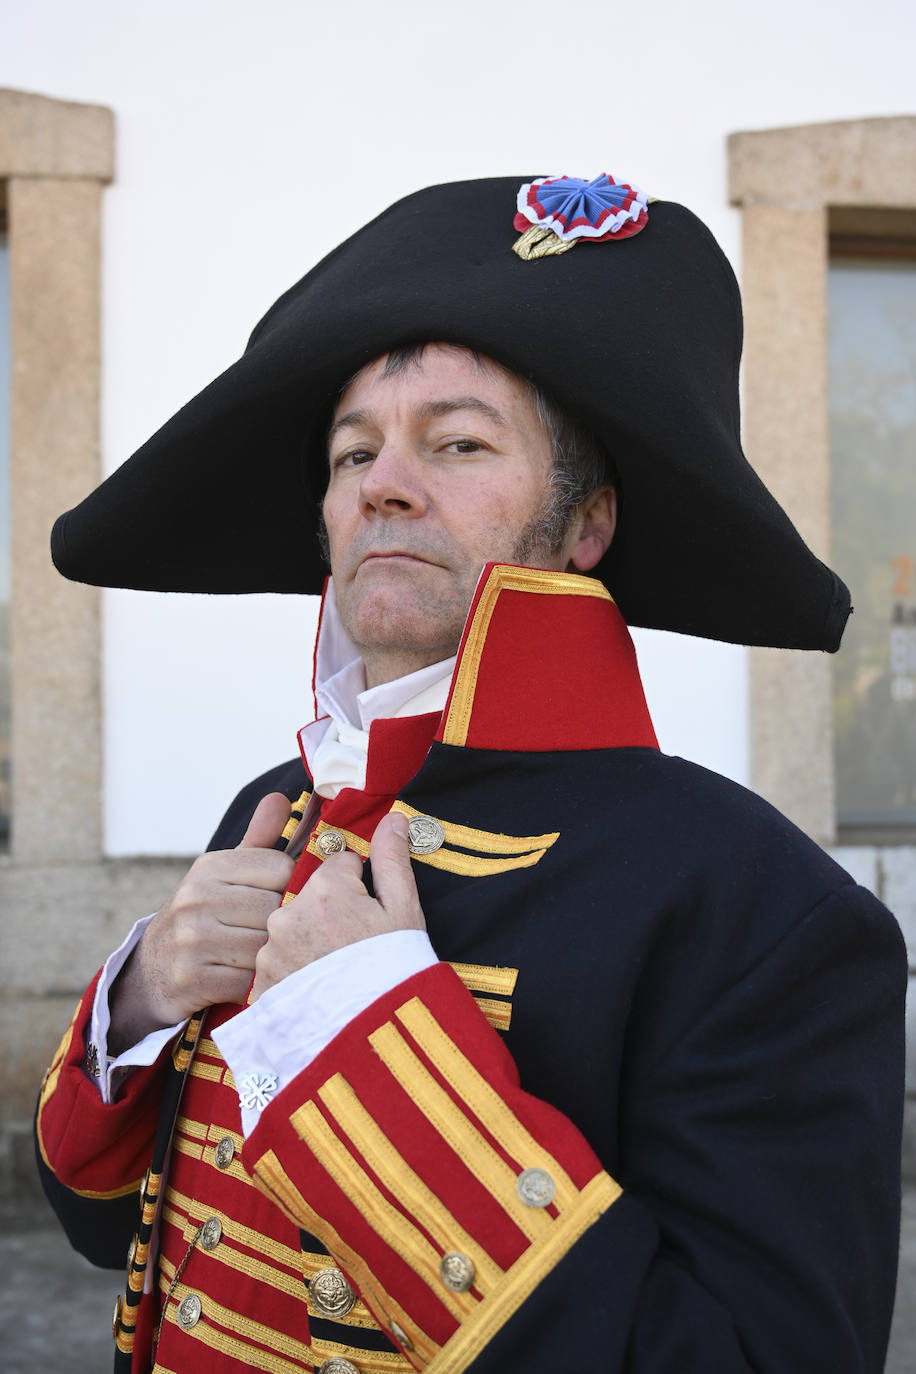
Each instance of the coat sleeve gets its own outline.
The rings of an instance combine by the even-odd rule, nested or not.
[[[113,1104],[103,1103],[97,1084],[85,1069],[85,1038],[94,1000],[98,974],[78,1005],[44,1079],[36,1111],[35,1138],[39,1172],[45,1191],[73,1246],[97,1265],[123,1270],[128,1243],[136,1226],[140,1184],[149,1163],[171,1052],[166,1049],[154,1066],[133,1070]]]
[[[882,1369],[894,1291],[898,1219],[904,960],[897,926],[877,901],[851,887],[821,902],[752,969],[747,969],[693,1025],[683,1026],[656,1061],[635,1059],[622,1102],[619,1178],[612,1177],[572,1122],[521,1088],[514,1062],[451,969],[442,964],[409,980],[366,1010],[266,1109],[245,1147],[244,1161],[260,1187],[300,1226],[320,1237],[378,1320],[419,1371],[488,1374],[522,1368],[545,1374],[582,1365],[612,1374],[787,1374],[877,1374]]]
[[[123,1270],[128,1246],[136,1229],[141,1185],[152,1160],[164,1157],[170,1136],[172,1119],[200,1019],[194,1017],[172,1048],[165,1049],[153,1066],[134,1068],[121,1087],[115,1103],[104,1105],[96,1084],[85,1070],[85,1046],[99,974],[79,1003],[43,1081],[35,1117],[35,1143],[38,1172],[46,1194],[74,1248],[99,1266]],[[274,768],[244,787],[229,807],[207,849],[226,848],[239,843],[259,798],[271,790],[285,790],[292,800],[299,796],[306,781],[300,760],[291,760]]]

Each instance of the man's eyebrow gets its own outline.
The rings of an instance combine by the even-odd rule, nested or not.
[[[508,422],[502,413],[492,405],[473,395],[425,402],[418,407],[418,414],[423,418],[436,418],[460,411],[470,411],[478,413],[501,427],[506,427]]]
[[[509,424],[506,417],[495,407],[476,396],[469,395],[458,397],[427,401],[418,406],[416,413],[421,419],[437,418],[461,411],[471,411],[480,414],[498,426],[504,428]],[[374,423],[373,411],[361,408],[349,411],[337,418],[331,426],[328,433],[328,444],[342,429],[353,428]]]
[[[355,409],[344,414],[333,422],[328,432],[327,440],[328,444],[342,428],[356,427],[370,423],[372,418],[372,412],[364,409]]]

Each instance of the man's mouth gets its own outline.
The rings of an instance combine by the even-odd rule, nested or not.
[[[373,552],[365,555],[360,561],[360,566],[370,563],[382,561],[408,561],[418,563],[429,563],[430,560],[415,552],[394,549],[383,551]]]

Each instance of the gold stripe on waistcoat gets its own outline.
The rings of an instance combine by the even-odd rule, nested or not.
[[[207,1056],[223,1062],[223,1058],[215,1042],[212,1038],[206,1036],[202,1036],[197,1045],[197,1054]]]
[[[298,1341],[283,1332],[254,1321],[224,1306],[207,1294],[199,1294],[202,1305],[202,1319],[189,1329],[177,1328],[186,1336],[237,1359],[247,1367],[260,1370],[265,1374],[301,1374],[303,1369],[310,1370],[315,1362],[314,1352],[309,1344]],[[167,1305],[164,1317],[170,1325],[177,1326],[177,1308],[183,1298],[195,1290],[179,1282]],[[228,1330],[218,1330],[211,1322],[217,1322]],[[257,1345],[268,1347],[262,1351]],[[229,1332],[236,1332],[240,1339]]]
[[[188,1074],[219,1084],[224,1084],[234,1092],[237,1091],[234,1078],[230,1069],[226,1066],[220,1067],[203,1062],[196,1057],[191,1061]]]
[[[330,1341],[312,1338],[312,1347],[317,1357],[322,1361],[334,1358],[348,1359],[357,1365],[358,1370],[380,1371],[384,1374],[412,1374],[413,1367],[406,1357],[395,1351],[374,1351]]]
[[[211,1215],[217,1215],[222,1223],[223,1239],[259,1252],[264,1258],[256,1259],[223,1244],[208,1253],[211,1260],[222,1263],[306,1303],[307,1291],[305,1281],[329,1265],[329,1255],[312,1255],[284,1244],[239,1222],[225,1213],[168,1187],[165,1218],[182,1231],[184,1242],[190,1243],[199,1225]],[[333,1318],[343,1326],[378,1329],[366,1306],[358,1299],[348,1316]]]
[[[475,1265],[475,1288],[483,1294],[500,1280],[503,1271],[480,1246],[480,1242],[468,1234],[442,1202],[407,1163],[364,1106],[342,1075],[337,1074],[323,1085],[318,1093],[337,1124],[348,1136],[369,1167],[443,1252],[458,1249],[470,1255]]]
[[[180,1113],[176,1121],[176,1128],[193,1137],[200,1142],[202,1146],[209,1144],[216,1144],[222,1138],[227,1136],[231,1138],[237,1154],[241,1154],[245,1141],[244,1136],[231,1128],[212,1122],[201,1122]]]
[[[233,1131],[210,1125],[206,1135],[202,1135],[196,1139],[187,1140],[178,1134],[179,1130],[190,1132],[190,1126],[198,1127],[199,1123],[189,1122],[187,1118],[179,1117],[172,1140],[172,1149],[199,1161],[207,1162],[205,1156],[210,1147],[216,1144],[221,1137],[227,1135],[233,1138],[236,1145],[236,1154],[228,1166],[221,1172],[223,1176],[230,1177],[237,1182],[249,1187],[253,1186],[251,1178],[243,1167],[239,1158],[243,1142],[242,1137]]]
[[[507,1163],[481,1132],[473,1121],[434,1078],[393,1024],[389,1023],[370,1034],[368,1041],[413,1102],[530,1241],[550,1226],[551,1218],[544,1210],[526,1207],[515,1190],[519,1170]],[[472,1099],[473,1109],[489,1130],[489,1122]],[[518,1158],[518,1151],[508,1150],[511,1157]],[[546,1152],[539,1151],[538,1163]]]
[[[224,1235],[228,1235],[239,1244],[243,1244],[301,1275],[301,1250],[284,1244],[267,1235],[254,1230],[199,1201],[191,1198],[169,1186],[166,1197],[189,1218],[197,1218],[198,1224],[211,1215],[219,1215],[223,1228]],[[304,1286],[300,1278],[299,1291],[304,1294]],[[210,1253],[211,1257],[219,1254],[219,1247]]]
[[[263,1260],[258,1260],[224,1244],[226,1238],[233,1239],[231,1223],[220,1215],[223,1226],[223,1239],[216,1248],[208,1253],[208,1258],[293,1298],[301,1299],[304,1304],[306,1296],[305,1287],[301,1272],[292,1274]],[[163,1217],[180,1231],[186,1244],[190,1244],[199,1232],[199,1225],[185,1220],[181,1211],[174,1209],[167,1200],[163,1209]],[[218,1214],[213,1210],[201,1213],[204,1217]]]
[[[280,1207],[294,1224],[307,1230],[321,1241],[353,1282],[384,1326],[396,1322],[409,1337],[418,1360],[426,1364],[440,1348],[386,1290],[361,1256],[346,1243],[331,1224],[308,1203],[287,1175],[274,1151],[268,1150],[260,1157],[254,1168],[263,1193]]]

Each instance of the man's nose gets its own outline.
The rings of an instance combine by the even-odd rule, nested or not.
[[[360,483],[360,511],[363,516],[422,515],[426,509],[427,501],[419,461],[402,446],[389,442],[384,444],[367,467]]]

